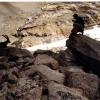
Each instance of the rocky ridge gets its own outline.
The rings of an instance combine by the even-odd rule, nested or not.
[[[19,27],[17,33],[15,33],[21,35],[25,36],[29,35],[28,36],[32,35],[33,37],[35,36],[39,41],[36,43],[39,44],[41,40],[41,43],[49,43],[56,40],[63,39],[64,37],[68,37],[70,32],[72,28],[72,16],[74,13],[78,13],[79,15],[83,16],[84,19],[86,24],[85,27],[87,28],[91,27],[100,23],[99,21],[100,19],[99,9],[100,9],[98,5],[100,4],[98,2],[98,4],[94,2],[95,3],[84,3],[86,2],[79,3],[75,2],[77,3],[44,3],[42,7],[41,8],[42,12],[37,14],[35,14],[29,18],[28,19],[25,24],[22,25],[24,26]],[[26,41],[26,37],[24,43],[27,44],[25,41]],[[25,46],[24,44],[23,47]]]
[[[77,40],[80,38],[86,38],[85,44],[91,45],[92,42],[90,43],[89,41],[94,41],[94,40],[82,35],[76,35],[77,45],[73,45],[71,49],[71,41],[73,41],[69,39],[70,43],[69,41],[68,49],[66,50],[55,53],[51,51],[47,50],[38,50],[32,54],[28,51],[24,49],[15,48],[15,47],[0,48],[0,99],[3,100],[53,100],[99,100],[100,98],[100,78],[96,75],[98,75],[98,73],[94,73],[92,67],[88,63],[89,69],[88,73],[83,69],[87,67],[86,66],[78,61],[73,51],[74,51],[75,46],[79,45],[78,50],[79,49],[84,45],[80,45],[78,44],[85,41],[83,40],[85,39],[81,39],[81,42]],[[89,48],[89,45],[84,48],[90,51],[94,49],[93,47]],[[94,56],[90,56],[88,62],[91,62],[91,57],[93,57]],[[84,54],[84,50],[80,53]],[[98,65],[98,63],[94,62],[92,63],[94,63]],[[94,68],[96,69],[100,66],[98,66]],[[82,54],[80,57],[82,58]],[[96,54],[98,51],[97,49]],[[86,57],[85,60],[87,60]]]
[[[19,41],[20,39],[11,35],[21,35],[26,37],[23,37],[21,42],[18,44],[22,44],[21,46],[22,48],[29,47],[39,44],[44,43],[49,43],[53,41],[59,40],[69,36],[69,34],[72,28],[72,16],[74,13],[78,13],[78,14],[83,16],[85,20],[86,24],[86,28],[84,29],[90,28],[95,25],[100,24],[100,15],[99,11],[100,7],[100,3],[98,2],[74,2],[59,2],[57,3],[33,3],[33,8],[29,11],[23,10],[22,8],[28,6],[27,10],[32,4],[29,6],[27,3],[27,6],[24,6],[25,4],[22,4],[23,6],[19,7],[21,5],[16,3],[17,4],[12,3],[10,4],[8,3],[12,8],[14,10],[11,14],[11,11],[7,13],[9,15],[5,17],[2,18],[4,18],[1,22],[1,26],[0,31],[1,29],[1,34],[5,34],[9,35],[11,42],[11,44],[9,45],[16,47],[15,41]],[[1,2],[0,7],[5,5],[7,4]],[[2,17],[3,15],[1,11],[1,13]],[[35,6],[36,4],[37,6],[37,7]],[[8,9],[7,9],[8,11],[10,10]],[[15,12],[14,14],[12,13]]]
[[[47,50],[39,50],[35,52],[32,54],[28,51],[24,49],[13,47],[8,46],[7,48],[0,48],[0,99],[3,100],[100,100],[100,78],[97,72],[95,72],[92,70],[99,68],[100,61],[99,60],[100,43],[92,39],[85,36],[84,36],[79,35],[70,40],[69,41],[67,45],[69,49],[65,50],[62,50],[58,52],[55,52]],[[26,34],[26,30],[29,34],[27,35],[33,35],[31,36],[27,36],[22,39],[28,39],[28,42],[30,37],[33,39],[34,36],[37,41],[37,37],[42,40],[43,37],[44,41],[48,36],[50,38],[60,36],[61,32],[61,29],[57,26],[61,25],[64,26],[60,23],[59,25],[59,20],[64,18],[60,17],[58,21],[55,16],[60,16],[59,11],[61,15],[66,13],[66,9],[67,9],[69,16],[72,16],[73,12],[79,11],[79,7],[81,8],[81,12],[85,14],[84,10],[88,12],[91,9],[98,11],[99,7],[99,3],[74,3],[76,4],[70,3],[52,3],[48,4],[43,4],[43,6],[41,9],[46,13],[43,13],[39,19],[38,17],[34,26],[34,22],[29,23],[24,25],[25,26],[18,28],[20,29],[16,31],[18,32],[23,32],[23,30]],[[49,16],[46,15],[51,14],[51,15],[50,19],[51,18],[49,22],[42,23],[41,21],[47,20]],[[99,22],[98,20],[100,16],[98,15],[95,20],[94,18],[96,17],[92,17],[95,21]],[[92,57],[94,62],[92,62],[94,66],[91,67],[91,59]],[[58,23],[57,23],[52,19],[56,19]],[[90,51],[91,55],[88,54],[87,51]],[[98,63],[94,61],[94,59],[99,62]],[[88,23],[89,26],[93,23]],[[77,59],[79,57],[83,58],[81,59],[80,59],[81,58]],[[30,17],[28,21],[31,20]],[[87,65],[88,67],[88,72],[87,69]],[[64,19],[67,21],[65,17]],[[53,28],[52,30],[49,28]],[[70,32],[68,29],[68,33]],[[50,30],[50,34],[48,33]],[[72,41],[77,41],[77,44],[76,42]],[[68,24],[64,25],[67,26]],[[76,57],[75,52],[77,55]],[[69,21],[71,21],[70,18]],[[80,44],[83,43],[83,45]],[[77,50],[78,53],[76,53]],[[81,60],[81,63],[79,60]],[[96,48],[93,47],[95,46]]]

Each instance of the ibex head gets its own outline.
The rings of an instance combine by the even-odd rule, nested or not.
[[[6,35],[1,35],[6,38],[8,43],[11,43],[9,37]]]

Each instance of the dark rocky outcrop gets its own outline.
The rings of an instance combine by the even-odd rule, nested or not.
[[[76,60],[72,53],[71,53],[70,49],[66,49],[68,50],[60,51],[57,58],[60,64],[65,67],[70,66],[72,66],[75,65],[73,66],[77,65]]]
[[[66,45],[71,51],[77,61],[80,65],[84,66],[84,70],[88,72],[91,71],[96,74],[100,77],[100,42],[90,38],[86,36],[83,36],[79,34],[78,35],[70,37],[69,40],[66,41]]]
[[[93,70],[94,66],[91,66],[90,61],[93,60],[99,62],[99,42],[96,41],[89,38],[85,36],[79,35],[78,35],[69,39],[67,43],[69,49],[55,53],[51,51],[45,50],[37,50],[33,55],[28,51],[24,49],[17,48],[11,47],[1,48],[0,51],[0,99],[5,100],[89,100],[87,99],[95,100],[99,100],[100,98],[100,81],[97,75],[84,72],[83,68],[89,69],[89,71],[93,71],[97,70],[95,66],[95,70]],[[98,48],[93,48],[92,44],[96,46]],[[93,65],[97,65],[100,63],[97,63],[91,62],[95,64]],[[86,52],[90,51],[90,53]],[[99,73],[94,72],[97,74]],[[88,67],[85,66],[87,65]],[[99,67],[98,65],[97,68]]]
[[[71,87],[72,88],[78,88],[82,90],[84,96],[85,96],[92,100],[96,100],[95,99],[96,96],[99,91],[98,92],[100,80],[99,79],[96,75],[92,74],[90,74],[80,71],[82,72],[71,72],[67,73],[69,72],[65,73],[67,74],[67,86]]]
[[[25,49],[21,49],[13,47],[8,47],[6,48],[0,48],[0,56],[12,56],[25,57],[25,56],[29,57],[33,57],[31,53],[27,50]]]
[[[7,64],[11,66],[17,66],[17,67],[21,65],[25,65],[26,66],[33,63],[33,56],[32,55],[28,50],[22,49],[12,47],[9,47],[5,48],[1,48],[0,51],[0,61],[3,65],[3,67],[5,63],[7,66]]]

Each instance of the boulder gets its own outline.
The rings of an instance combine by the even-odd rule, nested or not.
[[[76,60],[73,55],[69,49],[62,51],[59,52],[58,57],[59,58],[57,58],[61,66],[68,67],[66,66],[71,66],[75,65],[73,66],[77,65],[76,62]]]
[[[58,60],[56,60],[50,56],[46,54],[39,54],[35,59],[34,64],[42,65],[46,65],[52,69],[56,70],[59,69],[59,63],[56,61]]]
[[[72,88],[78,88],[82,90],[83,91],[83,95],[87,97],[91,100],[95,100],[95,97],[99,91],[98,92],[99,88],[99,85],[100,81],[98,77],[97,76],[93,74],[89,74],[84,72],[73,72],[69,71],[71,72],[65,74],[67,74],[67,80],[66,78],[67,82],[67,86],[68,86]]]
[[[13,89],[10,88],[7,94],[7,98],[9,98],[9,100],[13,100],[17,99],[22,100],[40,100],[42,93],[42,86],[36,85],[38,84],[34,83],[36,82],[26,77],[22,77],[24,78],[20,78],[18,83],[16,87]]]
[[[23,57],[27,57],[25,56],[30,57],[34,57],[32,55],[28,50],[24,49],[17,48],[13,47],[9,47],[5,48],[0,48],[0,56],[12,56]]]
[[[50,82],[48,86],[49,100],[88,100],[86,97],[82,96],[82,95],[76,88],[76,90],[65,86],[61,84],[58,84],[54,82]]]
[[[25,49],[21,49],[13,47],[9,47],[5,48],[1,48],[0,51],[0,63],[1,67],[0,68],[3,69],[8,69],[10,66],[10,68],[13,67],[23,66],[27,66],[31,64],[33,64],[33,56],[29,51]]]
[[[53,70],[47,66],[45,65],[33,65],[31,68],[25,71],[24,72],[26,76],[29,76],[35,73],[35,72],[39,72],[43,78],[47,79],[49,81],[55,81],[59,83],[64,83],[65,76],[63,76],[65,75],[57,71]]]
[[[100,77],[100,66],[99,68],[100,64],[100,42],[90,38],[86,36],[84,36],[80,34],[78,34],[78,35],[70,37],[69,40],[66,41],[66,45],[70,50],[76,59],[79,64],[84,66],[85,71],[91,71],[96,74]]]

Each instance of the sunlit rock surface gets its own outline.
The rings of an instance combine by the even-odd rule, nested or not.
[[[1,26],[0,28],[1,32],[0,34],[6,34],[10,36],[11,42],[13,42],[17,40],[19,38],[11,36],[17,34],[26,35],[25,36],[23,39],[23,47],[31,47],[31,46],[43,43],[46,43],[62,39],[65,37],[68,37],[72,28],[72,16],[74,13],[78,13],[78,14],[83,16],[85,20],[86,24],[86,29],[89,27],[93,26],[100,23],[100,15],[99,11],[100,7],[100,3],[98,2],[75,2],[77,3],[69,2],[63,2],[59,3],[21,3],[23,4],[17,3],[0,3],[0,7],[2,10],[0,13],[1,18],[0,23],[1,21]],[[16,30],[21,29],[20,32],[19,32]],[[13,9],[12,12],[9,8]],[[7,16],[5,16],[5,13],[7,13]],[[9,7],[8,9],[6,8]],[[18,34],[16,33],[18,32]]]

